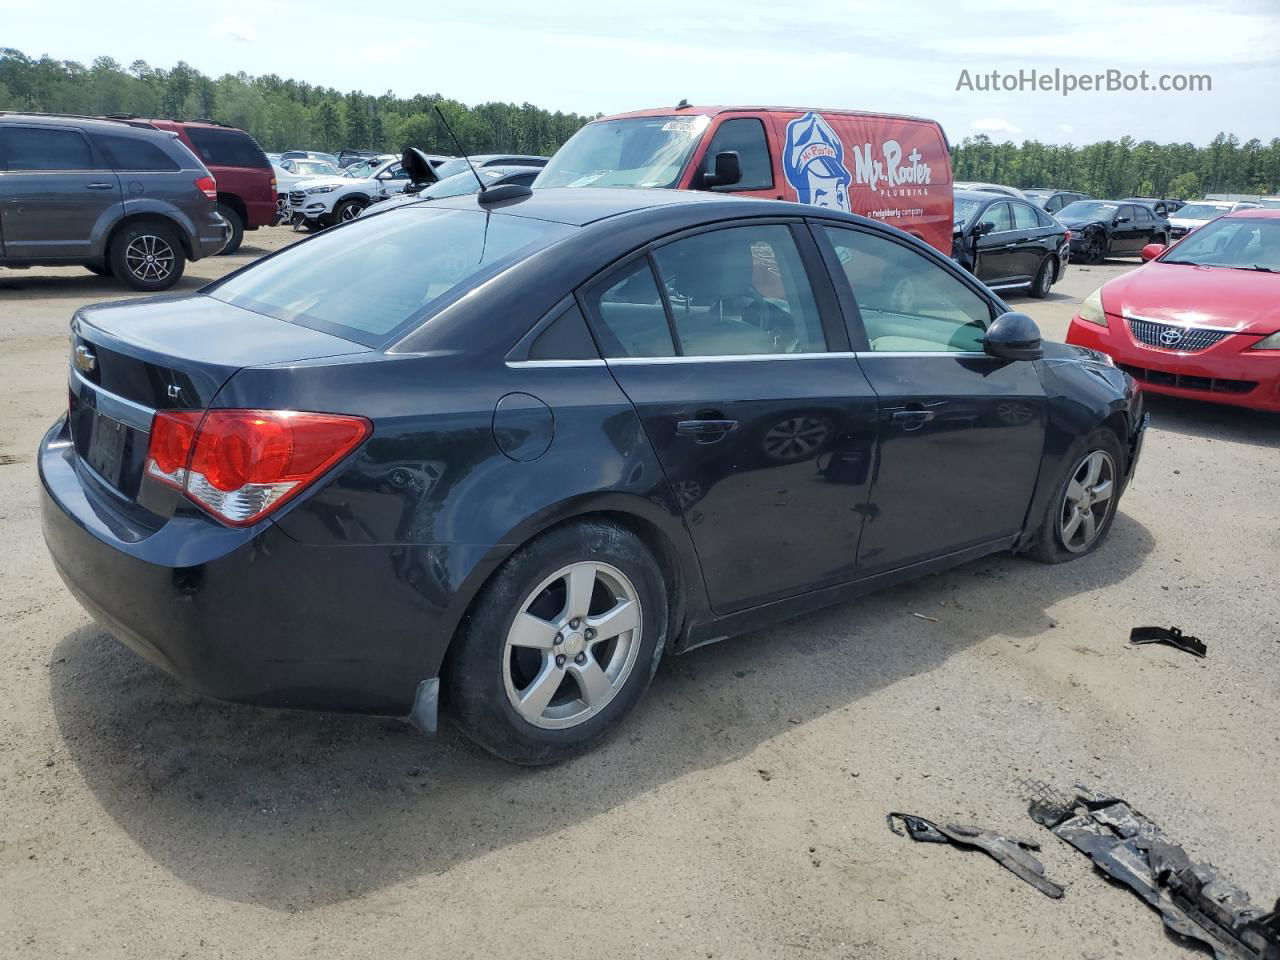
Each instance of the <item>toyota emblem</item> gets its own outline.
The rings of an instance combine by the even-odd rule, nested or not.
[[[1168,327],[1161,332],[1159,336],[1160,341],[1163,346],[1170,347],[1176,346],[1184,337],[1184,331],[1172,327]]]

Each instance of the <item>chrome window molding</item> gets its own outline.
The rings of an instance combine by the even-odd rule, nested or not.
[[[583,359],[545,359],[510,361],[505,361],[505,366],[510,369],[539,368],[601,367],[606,365],[606,361],[599,358],[585,358]]]
[[[660,364],[744,362],[853,358],[857,355],[852,352],[833,351],[827,352],[732,355],[692,356],[623,357],[609,358],[606,362],[610,365]]]

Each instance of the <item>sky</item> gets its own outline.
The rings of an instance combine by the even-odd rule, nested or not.
[[[1265,141],[1280,135],[1280,0],[1058,0],[1038,6],[1034,0],[851,0],[799,5],[742,0],[647,0],[643,3],[434,4],[259,0],[219,0],[179,13],[154,3],[114,0],[107,16],[101,0],[60,0],[53,15],[28,0],[0,0],[0,46],[87,63],[100,55],[167,68],[182,59],[209,75],[272,73],[342,90],[405,95],[437,92],[467,104],[500,99],[590,115],[672,104],[779,104],[906,113],[940,120],[952,141],[983,132],[997,141],[1030,139],[1079,144],[1129,135],[1139,140],[1205,143],[1221,130]],[[983,91],[979,75],[1035,70],[1050,75],[1056,70],[1073,74],[1148,71],[1153,85],[1164,74],[1208,74],[1212,89],[1198,92]]]

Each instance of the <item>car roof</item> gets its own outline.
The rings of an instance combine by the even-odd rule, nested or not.
[[[954,191],[953,197],[978,201],[1017,200],[1019,198],[1004,194],[997,193],[990,191],[962,189]]]
[[[129,128],[154,132],[156,128],[146,121],[118,118],[85,116],[70,114],[55,114],[34,112],[0,111],[0,121],[35,123],[58,126],[87,127],[91,129],[119,131],[123,128]]]
[[[750,112],[788,113],[802,113],[812,112],[835,115],[879,118],[924,123],[941,128],[936,120],[916,116],[837,108],[783,106],[755,104],[741,105],[693,105],[685,104],[665,108],[661,107],[638,110],[597,118],[597,120],[611,120],[638,117],[680,115],[708,115],[713,116],[723,113]]]
[[[431,201],[434,208],[476,209],[579,226],[631,213],[668,206],[715,203],[730,204],[741,208],[744,216],[769,212],[779,216],[815,215],[815,207],[782,201],[743,197],[707,192],[654,189],[622,188],[567,187],[536,189],[527,197],[499,204],[484,205],[472,194]]]
[[[1242,218],[1255,219],[1280,219],[1280,208],[1272,208],[1258,207],[1256,208],[1243,208],[1232,211],[1225,215],[1222,219],[1238,219]]]

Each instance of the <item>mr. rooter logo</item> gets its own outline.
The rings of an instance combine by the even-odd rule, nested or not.
[[[902,147],[897,140],[885,140],[881,146],[882,158],[874,157],[872,143],[866,143],[860,148],[855,146],[853,150],[855,182],[866,185],[876,193],[882,183],[891,188],[906,185],[926,185],[931,183],[931,167],[922,160],[919,150],[913,147],[904,165],[902,161]]]

